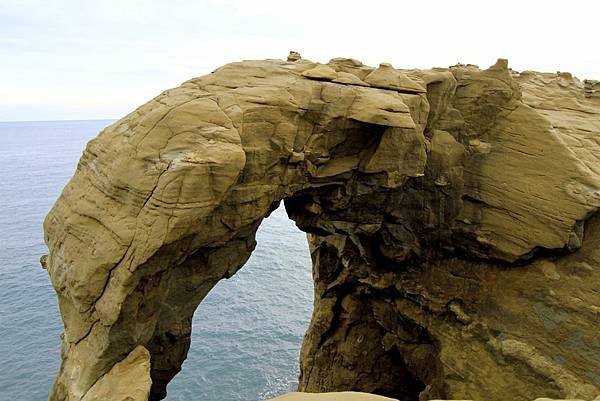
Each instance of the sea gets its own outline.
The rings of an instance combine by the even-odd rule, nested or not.
[[[244,267],[232,278],[220,282],[203,301],[194,315],[191,349],[181,371],[168,386],[167,401],[249,401],[267,399],[297,388],[299,349],[310,319],[313,297],[310,257],[305,236],[287,216],[284,208],[280,207],[264,220],[257,234],[257,247]],[[39,257],[47,252],[43,239],[42,224],[44,217],[74,172],[79,158],[87,142],[113,120],[81,121],[0,122],[0,401],[45,401],[59,366],[60,334],[63,328],[54,292],[47,274],[39,264]]]

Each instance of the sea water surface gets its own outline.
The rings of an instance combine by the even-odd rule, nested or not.
[[[280,206],[261,226],[258,232],[256,249],[244,268],[232,278],[219,283],[201,304],[195,314],[191,349],[182,371],[168,386],[168,401],[250,401],[268,398],[297,388],[298,358],[301,341],[309,322],[312,308],[312,287],[309,254],[305,237],[287,217],[284,209]],[[46,272],[40,267],[39,257],[48,252],[43,242],[42,223],[45,215],[74,171],[85,144],[112,120],[97,121],[14,122],[0,124],[0,401],[45,401],[59,365],[59,337],[62,327],[55,296]]]

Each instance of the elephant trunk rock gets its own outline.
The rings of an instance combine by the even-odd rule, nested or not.
[[[50,401],[88,401],[109,387],[119,388],[119,374],[129,365],[136,375],[120,375],[132,385],[132,399],[163,399],[167,384],[180,369],[189,349],[193,311],[216,283],[237,273],[254,250],[256,229],[283,199],[289,216],[309,235],[315,285],[314,313],[302,347],[300,391],[363,391],[408,401],[447,398],[482,400],[528,400],[543,396],[593,399],[600,390],[600,344],[597,331],[599,309],[600,257],[600,104],[593,85],[565,74],[515,73],[503,59],[485,71],[471,65],[429,70],[399,70],[386,63],[375,69],[352,59],[334,59],[324,66],[295,56],[290,59],[232,63],[166,91],[102,131],[86,148],[75,173],[46,218],[44,227],[49,253],[43,261],[56,291],[64,324],[61,367],[50,395]]]

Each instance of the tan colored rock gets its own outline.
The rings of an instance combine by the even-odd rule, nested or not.
[[[319,64],[315,67],[310,69],[303,72],[302,75],[307,78],[323,80],[329,80],[329,81],[337,79],[337,74],[335,70],[328,66],[323,64]]]
[[[384,132],[375,153],[364,163],[361,170],[367,173],[388,172],[393,171],[400,172],[403,177],[418,177],[423,175],[425,167],[426,153],[424,138],[413,129],[388,128]]]
[[[272,401],[395,401],[394,399],[372,394],[347,391],[348,392],[315,393],[290,392],[272,399]]]
[[[100,378],[85,394],[81,400],[84,401],[144,401],[148,399],[152,382],[150,376],[150,353],[142,346],[138,346],[124,359],[113,366],[110,371]]]
[[[523,254],[532,249],[532,238],[541,248],[556,249],[571,244],[577,248],[580,222],[600,205],[600,193],[592,189],[600,186],[600,175],[593,171],[582,173],[598,162],[598,155],[589,153],[577,155],[575,147],[561,145],[564,141],[559,135],[560,126],[569,120],[561,117],[555,118],[521,103],[519,89],[509,75],[504,62],[500,61],[487,71],[456,72],[459,84],[456,94],[455,104],[462,108],[461,114],[470,116],[466,122],[479,132],[486,133],[476,138],[487,143],[489,151],[470,159],[465,166],[465,202],[458,219],[467,223],[462,229],[473,234],[480,243],[487,243],[490,247],[490,255],[510,261],[512,255]],[[493,99],[484,100],[483,106],[472,103],[474,97],[487,96],[481,91],[488,91],[492,81],[497,88]],[[563,195],[548,203],[547,191],[551,188],[560,188]],[[538,172],[545,168],[553,171],[553,175],[541,181]],[[591,132],[600,128],[600,118],[595,124],[592,118],[588,125]],[[515,225],[526,226],[527,230],[514,230]],[[490,126],[483,114],[488,118],[493,118],[494,125]],[[525,102],[529,103],[529,95],[526,91],[523,96]],[[527,137],[514,129],[527,130]],[[577,122],[572,128],[578,128]]]
[[[356,96],[348,112],[348,117],[357,121],[384,126],[412,129],[416,128],[408,107],[403,101],[401,97],[393,93],[387,93],[373,89],[360,89],[356,94]]]
[[[167,384],[179,370],[189,348],[193,311],[215,284],[240,270],[255,247],[255,233],[262,220],[284,199],[289,216],[309,235],[315,283],[314,314],[301,351],[300,391],[317,392],[353,390],[384,394],[400,400],[458,398],[495,401],[541,397],[593,399],[599,393],[600,347],[597,327],[600,274],[600,159],[600,98],[585,96],[584,84],[567,74],[515,73],[503,59],[487,70],[461,65],[446,69],[399,71],[387,64],[375,69],[352,59],[334,59],[324,66],[303,59],[291,62],[274,60],[233,63],[167,91],[105,129],[87,145],[75,173],[43,223],[49,252],[45,261],[65,324],[61,366],[49,401],[77,401],[100,390],[100,383],[119,381],[113,371],[134,350],[146,349],[150,356],[151,400],[164,399]],[[372,87],[361,87],[351,75]]]
[[[597,217],[588,223],[595,228],[587,232],[582,249],[554,264],[561,275],[560,284],[546,276],[542,265],[506,270],[504,265],[492,262],[463,261],[452,258],[429,263],[425,271],[418,265],[405,272],[382,276],[378,272],[365,277],[369,265],[349,264],[360,255],[368,260],[368,254],[342,236],[318,240],[312,235],[311,250],[316,266],[317,300],[311,325],[302,349],[301,385],[307,392],[319,388],[343,388],[359,382],[363,391],[375,391],[364,379],[365,371],[380,385],[386,383],[389,389],[409,375],[429,385],[429,398],[502,399],[532,399],[538,395],[547,395],[557,399],[568,398],[591,400],[599,391],[592,379],[597,366],[597,348],[594,312],[586,306],[598,303],[598,296],[593,289],[598,281],[600,272],[574,268],[578,260],[599,260],[600,221]],[[342,288],[350,282],[359,283],[358,288],[339,298],[327,297],[327,288]],[[367,289],[385,291],[386,299],[380,299],[375,295],[361,301],[361,293]],[[387,380],[385,376],[395,369],[397,377]],[[330,260],[339,260],[339,265],[319,264]],[[478,375],[479,368],[495,374]],[[369,348],[371,343],[382,344],[383,348]],[[336,275],[326,276],[337,268],[341,270]],[[365,359],[364,349],[373,357]],[[360,340],[370,338],[368,343]]]
[[[365,77],[363,81],[374,87],[401,91],[411,93],[422,93],[426,92],[425,88],[421,85],[402,72],[393,68],[391,64],[387,63],[381,63],[380,66]]]
[[[350,58],[332,58],[327,64],[334,69],[339,73],[341,72],[348,73],[357,77],[362,80],[374,70],[375,68],[365,65],[358,60]]]
[[[351,85],[366,86],[370,86],[370,85],[366,83],[356,76],[356,75],[342,71],[337,73],[337,77],[333,80],[333,82],[346,84]]]
[[[584,95],[587,97],[600,97],[600,81],[596,80],[584,80]]]
[[[301,56],[299,52],[294,51],[290,51],[286,61],[293,62],[297,61],[301,59]]]

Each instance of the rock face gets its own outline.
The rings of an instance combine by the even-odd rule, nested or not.
[[[124,360],[115,364],[110,371],[101,377],[86,393],[81,401],[104,401],[108,400],[121,401],[143,401],[147,400],[149,395],[151,386],[150,369],[150,356],[148,351],[144,347],[140,345],[133,350]]]
[[[315,285],[314,314],[302,348],[300,391],[363,391],[408,401],[447,398],[482,400],[530,400],[537,397],[593,399],[600,391],[600,343],[597,331],[600,313],[600,215],[600,100],[591,88],[568,74],[514,73],[503,59],[487,70],[461,65],[445,69],[399,70],[386,63],[375,69],[352,59],[332,59],[326,66],[296,57],[287,62],[275,60],[233,63],[165,92],[106,129],[87,145],[75,174],[44,221],[45,237],[50,252],[45,263],[56,292],[64,324],[61,367],[50,395],[50,401],[86,401],[104,381],[119,386],[114,371],[138,349],[149,352],[152,401],[164,398],[167,384],[179,370],[189,347],[193,311],[215,284],[241,268],[255,246],[255,233],[262,220],[283,200],[289,215],[307,233],[312,254]],[[144,389],[146,375],[122,379]]]

